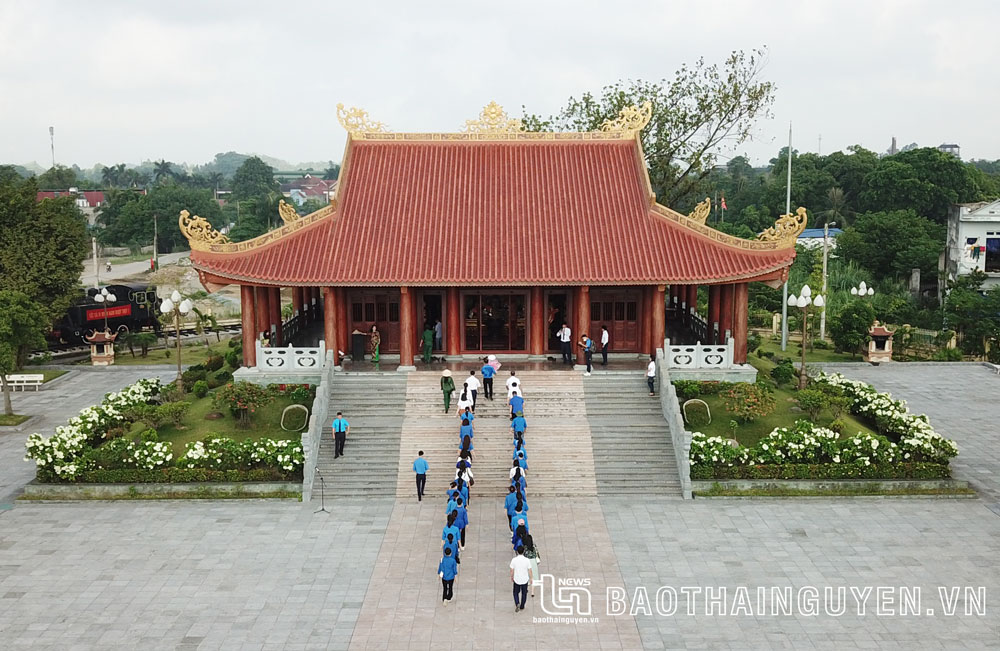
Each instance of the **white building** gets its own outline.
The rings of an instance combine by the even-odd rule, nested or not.
[[[953,205],[949,216],[947,242],[945,253],[945,267],[949,280],[953,280],[959,276],[968,274],[975,270],[987,272],[988,278],[982,289],[987,289],[1000,285],[1000,199],[990,202],[983,202]]]

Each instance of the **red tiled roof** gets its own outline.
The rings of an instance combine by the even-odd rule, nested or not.
[[[790,265],[795,249],[751,250],[723,242],[652,209],[637,143],[633,140],[544,141],[389,141],[351,140],[336,213],[249,251],[220,253],[192,252],[196,268],[226,279],[279,284],[360,285],[510,285],[639,284],[734,281],[764,276]]]

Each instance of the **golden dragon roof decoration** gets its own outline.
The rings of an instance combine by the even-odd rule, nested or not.
[[[711,198],[706,196],[705,200],[696,205],[693,211],[688,216],[689,218],[702,224],[705,224],[708,217],[711,211]]]
[[[526,131],[520,119],[510,118],[501,106],[495,101],[491,101],[481,112],[478,120],[467,120],[464,131],[468,133],[486,133],[490,134],[505,133],[518,133]]]
[[[283,199],[279,201],[278,211],[282,221],[286,224],[296,221],[301,218],[294,208]]]
[[[337,103],[337,118],[342,127],[353,135],[359,133],[389,133],[388,128],[381,122],[375,121],[370,118],[367,111],[358,107],[345,108],[342,103]]]
[[[649,122],[652,116],[652,102],[647,100],[640,106],[627,106],[622,108],[617,118],[607,120],[601,125],[600,130],[604,132],[635,132],[644,128]]]
[[[227,236],[214,229],[208,220],[196,215],[192,217],[188,210],[181,210],[179,218],[179,227],[182,233],[187,239],[192,250],[209,251],[212,245],[227,244],[231,241]]]
[[[804,230],[808,221],[807,210],[803,207],[799,207],[794,215],[790,214],[786,214],[779,217],[774,226],[767,229],[758,236],[758,240],[779,242],[783,246],[794,246],[798,237]]]

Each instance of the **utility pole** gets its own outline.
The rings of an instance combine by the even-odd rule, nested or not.
[[[781,351],[785,351],[787,347],[788,333],[788,311],[787,307],[788,295],[788,280],[783,284],[782,317]],[[789,140],[787,152],[786,204],[786,215],[790,214],[790,189],[791,177],[792,155],[792,124],[790,120],[789,129]]]
[[[93,263],[95,278],[95,288],[100,286],[99,270],[98,251],[96,237],[92,237],[92,247]]]
[[[829,228],[831,224],[828,221],[824,226],[823,254],[822,269],[822,288],[821,295],[825,297],[829,302],[829,297],[827,294],[827,268],[828,254]],[[820,339],[824,341],[825,337],[826,309],[826,303],[821,307],[820,326]],[[836,221],[832,225],[836,226]]]
[[[153,271],[158,271],[158,215],[154,212],[154,227],[153,250]]]
[[[49,129],[50,137],[50,141],[52,160],[52,167],[54,168],[56,164],[55,162],[54,147],[54,127],[50,125]]]

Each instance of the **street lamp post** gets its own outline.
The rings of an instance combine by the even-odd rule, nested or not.
[[[863,297],[867,296],[871,296],[875,293],[873,288],[867,286],[865,281],[861,281],[857,287],[852,287],[850,291],[853,296]]]
[[[798,297],[792,294],[788,297],[787,304],[790,307],[798,307],[802,312],[802,352],[798,388],[805,389],[807,380],[806,367],[807,323],[807,319],[810,307],[814,306],[822,309],[825,305],[825,300],[822,295],[812,296],[810,287],[805,284],[802,288]]]
[[[828,263],[829,237],[829,228],[838,226],[836,222],[829,222],[824,224],[823,254],[822,265],[822,286],[821,295],[827,294],[827,279],[828,275],[827,270]],[[821,340],[825,339],[826,309],[824,305],[821,310],[820,325],[820,336]]]
[[[183,392],[183,386],[181,360],[180,319],[191,311],[193,304],[191,300],[187,298],[182,299],[181,294],[175,290],[170,296],[162,301],[160,308],[161,312],[165,315],[172,315],[174,320],[176,341],[177,373],[177,387],[180,392]]]
[[[108,291],[106,287],[103,288],[95,295],[94,300],[98,303],[102,304],[104,309],[104,318],[105,330],[108,330],[108,304],[116,302],[116,296],[112,293]]]

